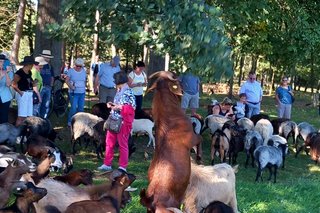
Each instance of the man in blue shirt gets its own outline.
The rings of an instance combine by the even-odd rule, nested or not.
[[[95,79],[94,86],[94,91],[95,93],[99,92],[99,102],[102,103],[113,102],[114,97],[116,93],[116,90],[113,75],[118,72],[120,71],[120,57],[118,56],[114,56],[116,57],[113,57],[110,63],[104,63],[100,64],[100,68],[98,73]]]
[[[192,116],[193,115],[194,115],[199,107],[199,97],[200,81],[199,77],[196,76],[191,73],[187,72],[188,73],[183,74],[179,77],[183,91],[183,95],[181,103],[181,108],[185,111],[190,106]]]
[[[241,87],[239,93],[239,94],[244,93],[245,93],[247,97],[247,101],[248,111],[246,117],[251,118],[251,116],[258,114],[260,114],[260,110],[263,92],[262,88],[261,87],[260,82],[256,81],[256,75],[254,72],[250,72],[247,80]]]
[[[47,118],[49,111],[51,97],[51,93],[54,79],[54,71],[50,63],[50,61],[53,57],[50,50],[43,50],[41,55],[45,60],[48,64],[44,65],[42,69],[40,70],[40,74],[43,80],[43,86],[40,92],[41,97],[42,101],[40,107],[40,113],[39,113],[41,118]]]

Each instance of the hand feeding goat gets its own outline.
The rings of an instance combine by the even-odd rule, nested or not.
[[[155,139],[153,135],[153,132],[154,122],[148,119],[134,119],[133,123],[132,124],[131,136],[135,133],[147,133],[149,137],[149,140],[147,146],[148,148],[151,144],[151,141],[154,149],[155,147]]]
[[[175,78],[171,72],[162,71],[154,74],[149,78],[157,78],[149,90],[155,90],[152,105],[152,114],[157,128],[156,133],[156,146],[153,158],[148,171],[148,176],[149,184],[147,189],[140,190],[140,203],[147,208],[147,212],[167,212],[166,208],[174,207],[179,208],[182,201],[189,182],[190,174],[190,152],[191,148],[199,143],[200,139],[194,132],[190,121],[182,110],[180,106],[182,91],[179,81]]]

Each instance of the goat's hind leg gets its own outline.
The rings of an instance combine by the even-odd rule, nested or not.
[[[259,176],[261,179],[261,181],[263,181],[262,176],[262,171],[260,163],[258,161],[258,167],[256,177],[255,182],[258,182]]]
[[[272,165],[267,165],[267,167],[269,171],[269,176],[268,181],[270,181],[272,177]]]

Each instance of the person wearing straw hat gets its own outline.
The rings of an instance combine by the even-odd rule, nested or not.
[[[8,122],[8,113],[12,98],[13,98],[12,94],[10,90],[11,83],[13,78],[13,71],[12,73],[8,66],[6,69],[4,65],[4,64],[7,59],[4,54],[0,54],[0,124]]]
[[[99,102],[102,103],[112,102],[115,96],[116,92],[116,86],[114,82],[114,77],[113,79],[114,74],[120,71],[120,57],[118,56],[114,56],[116,57],[113,57],[110,63],[102,63],[99,70],[94,83],[94,91],[96,94],[99,93]]]
[[[41,94],[40,93],[42,89],[43,85],[43,80],[41,75],[40,72],[44,65],[48,64],[45,59],[41,56],[39,56],[35,58],[35,61],[39,63],[37,66],[36,64],[32,70],[31,69],[32,75],[32,79],[37,82],[37,86],[35,91],[33,95],[33,115],[35,116],[39,116],[39,112],[40,106],[42,102]]]
[[[224,98],[222,102],[217,104],[213,106],[212,110],[212,114],[216,115],[220,115],[226,117],[227,117],[233,120],[235,119],[235,116],[232,109],[233,103],[231,99],[227,97],[225,98]]]
[[[53,57],[50,50],[43,50],[40,56],[48,63],[44,65],[40,71],[41,76],[43,80],[43,85],[42,89],[40,93],[41,95],[42,101],[40,105],[39,113],[40,117],[45,118],[47,118],[49,111],[51,97],[51,93],[54,80],[54,71],[50,63],[50,61]]]
[[[80,58],[75,59],[75,64],[74,68],[69,69],[68,73],[65,79],[67,84],[69,88],[69,94],[71,106],[70,109],[68,116],[68,126],[71,126],[71,120],[72,116],[78,112],[83,112],[84,110],[85,100],[86,84],[86,80],[87,76],[85,67],[84,66],[84,59]]]
[[[22,62],[19,63],[24,67],[21,68],[15,73],[13,81],[12,86],[16,92],[16,99],[18,106],[18,117],[16,121],[16,126],[18,126],[24,121],[26,117],[34,115],[33,114],[33,92],[35,88],[38,84],[32,80],[31,70],[33,66],[38,64],[40,63],[36,62],[33,56],[25,56]]]

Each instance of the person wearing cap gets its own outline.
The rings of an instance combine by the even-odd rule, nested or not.
[[[8,113],[12,98],[13,98],[10,88],[12,81],[13,77],[13,73],[8,66],[5,70],[4,64],[7,59],[4,54],[0,54],[0,124],[8,122]]]
[[[84,59],[80,58],[75,59],[75,64],[73,68],[69,69],[69,70],[65,79],[67,84],[69,88],[69,96],[71,105],[70,110],[68,116],[68,126],[71,126],[71,120],[72,116],[78,112],[83,112],[84,110],[85,101],[86,83],[87,76],[85,67],[84,66]]]
[[[247,103],[248,111],[246,115],[247,118],[251,118],[253,115],[260,114],[261,103],[262,101],[263,91],[260,82],[256,81],[256,75],[254,72],[250,72],[247,80],[240,88],[239,94],[244,93],[246,94],[247,98]]]
[[[116,87],[117,92],[113,102],[108,102],[106,107],[111,108],[110,116],[111,116],[115,119],[122,118],[123,120],[121,128],[119,133],[114,133],[107,130],[106,137],[106,147],[104,163],[97,169],[101,170],[108,171],[112,170],[112,163],[114,155],[114,148],[118,142],[119,148],[119,169],[126,171],[128,164],[128,156],[129,152],[128,147],[128,141],[131,130],[135,112],[135,97],[131,88],[127,85],[128,78],[125,72],[118,72],[114,74],[114,80]]]
[[[145,67],[145,63],[141,61],[138,61],[135,66],[135,69],[131,72],[129,73],[128,78],[128,83],[129,87],[131,87],[135,96],[136,102],[136,114],[140,112],[142,108],[143,99],[144,87],[146,87],[148,82],[147,81],[147,76],[145,72],[144,71]]]
[[[222,102],[217,104],[213,106],[212,111],[213,114],[216,115],[220,115],[226,117],[227,117],[233,120],[235,119],[235,116],[232,109],[233,103],[231,99],[227,97],[225,98],[224,98]]]
[[[293,98],[294,96],[292,88],[288,85],[288,77],[283,77],[280,85],[276,90],[275,94],[275,98],[277,102],[277,104],[278,118],[282,118],[291,119],[291,111],[293,102]]]
[[[115,96],[116,92],[114,80],[113,75],[118,72],[120,71],[120,57],[118,56],[114,56],[116,57],[113,57],[110,63],[104,63],[100,64],[100,68],[94,82],[94,91],[96,94],[99,93],[99,102],[102,103],[106,103],[113,100]]]
[[[41,103],[42,102],[41,95],[40,93],[43,87],[43,81],[42,77],[40,73],[43,66],[47,64],[47,62],[43,57],[39,56],[35,58],[35,61],[39,63],[38,65],[34,65],[33,69],[31,71],[32,75],[32,79],[37,82],[37,86],[35,91],[33,95],[33,114],[34,116],[38,116],[40,115],[40,111],[39,111]]]
[[[43,82],[43,86],[41,92],[40,92],[42,100],[40,107],[40,117],[43,118],[47,118],[49,112],[51,96],[52,88],[54,80],[54,72],[53,68],[50,63],[50,61],[53,57],[50,50],[43,50],[40,56],[48,63],[44,65],[43,66],[40,72]]]
[[[189,72],[182,74],[179,78],[183,90],[183,94],[181,102],[181,107],[183,111],[187,111],[185,110],[190,106],[191,111],[191,115],[195,115],[196,111],[199,107],[199,98],[200,82],[200,78]]]
[[[32,56],[25,56],[23,61],[19,63],[24,67],[21,68],[15,73],[13,81],[12,86],[16,92],[16,93],[15,97],[17,102],[18,108],[18,117],[16,121],[16,126],[18,126],[23,122],[26,117],[34,115],[33,114],[33,91],[36,89],[37,83],[33,81],[32,77],[31,70],[33,66],[38,64],[38,62],[36,62]]]

